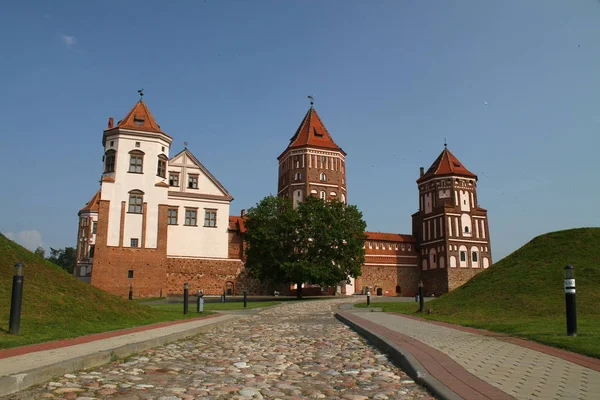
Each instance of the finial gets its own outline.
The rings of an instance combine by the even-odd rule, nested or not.
[[[447,148],[447,145],[446,138],[444,138],[444,147]]]
[[[141,101],[144,95],[143,90],[144,92],[144,89],[140,89],[139,91],[138,89],[138,93],[140,96],[140,101]]]
[[[311,100],[310,102],[311,108],[313,107],[314,103],[314,97],[312,95],[308,95],[310,96],[306,96]]]
[[[187,150],[188,142],[184,142],[184,145]]]

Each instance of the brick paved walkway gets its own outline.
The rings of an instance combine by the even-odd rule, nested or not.
[[[442,323],[433,323],[392,313],[357,312],[355,313],[340,313],[354,319],[358,318],[362,319],[361,323],[380,334],[386,335],[396,343],[412,353],[433,376],[463,398],[499,399],[504,398],[529,399],[600,399],[600,360],[510,337],[473,329],[465,328]]]

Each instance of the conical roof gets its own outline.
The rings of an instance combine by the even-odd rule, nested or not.
[[[288,149],[293,148],[305,147],[307,146],[327,149],[339,151],[346,154],[334,141],[320,118],[314,107],[310,107],[296,132],[290,140],[290,144],[288,145]]]
[[[99,189],[92,198],[80,211],[81,212],[85,212],[96,211],[97,213],[101,195],[101,191]]]
[[[460,176],[477,179],[477,176],[471,172],[449,151],[446,146],[443,151],[430,167],[424,175],[417,180],[417,184],[434,177],[441,176]]]

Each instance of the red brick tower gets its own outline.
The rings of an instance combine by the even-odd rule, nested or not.
[[[325,199],[337,199],[345,203],[347,202],[345,163],[346,153],[334,142],[311,103],[311,106],[284,152],[278,158],[279,163],[278,186],[278,195],[288,197],[294,200],[294,206],[300,202],[309,195],[316,196]]]
[[[479,207],[476,188],[477,176],[469,170],[445,147],[440,155],[426,172],[421,167],[421,175],[417,182],[419,190],[419,211],[413,215],[413,235],[416,239],[422,278],[426,294],[440,295],[454,289],[467,281],[476,274],[491,265],[491,251],[487,215],[487,210]]]

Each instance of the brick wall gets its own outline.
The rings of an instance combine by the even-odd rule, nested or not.
[[[483,271],[483,268],[462,268],[458,267],[456,268],[450,268],[448,271],[448,290],[450,291],[455,289],[465,283],[477,274]]]
[[[414,296],[417,292],[419,276],[418,269],[414,267],[390,266],[363,266],[362,271],[362,276],[356,279],[355,284],[357,293],[362,293],[364,286],[369,287],[373,296],[377,294],[377,288],[382,288],[382,294],[385,296],[396,296],[396,287],[400,285],[400,296]]]

